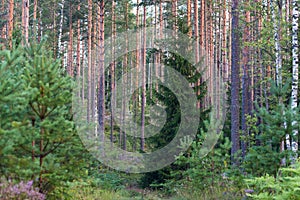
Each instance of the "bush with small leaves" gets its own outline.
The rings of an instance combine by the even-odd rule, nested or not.
[[[254,190],[254,194],[247,194],[254,199],[267,200],[277,199],[284,200],[300,200],[300,161],[294,165],[288,168],[281,168],[278,173],[277,177],[271,176],[267,174],[267,175],[260,177],[246,180],[250,188]]]

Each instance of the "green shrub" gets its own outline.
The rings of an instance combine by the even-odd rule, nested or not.
[[[246,180],[248,187],[254,190],[254,194],[249,194],[253,199],[268,200],[300,200],[300,161],[293,166],[288,168],[284,168],[280,169],[276,178],[267,174],[267,175],[260,177]]]

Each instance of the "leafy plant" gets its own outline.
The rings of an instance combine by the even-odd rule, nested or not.
[[[254,190],[254,194],[247,194],[254,199],[267,200],[296,200],[300,199],[300,162],[298,162],[291,167],[287,168],[282,168],[280,169],[277,177],[272,176],[267,174],[264,176],[246,180],[248,187]]]

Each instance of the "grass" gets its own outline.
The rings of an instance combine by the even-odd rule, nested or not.
[[[224,191],[224,188],[210,188],[203,191],[195,189],[190,189],[186,188],[178,191],[171,196],[166,196],[163,192],[159,191],[153,191],[145,190],[142,192],[131,191],[125,189],[115,190],[110,190],[92,187],[90,186],[83,186],[79,187],[74,187],[69,190],[68,194],[73,197],[70,199],[87,200],[238,200],[242,199],[242,195],[231,191]]]

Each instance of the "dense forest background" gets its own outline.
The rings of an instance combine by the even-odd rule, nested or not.
[[[297,0],[148,0],[105,0],[1,0],[0,13],[0,175],[0,199],[7,199],[215,199],[300,199],[299,129],[300,117],[298,103],[299,52],[298,48],[299,34],[299,13]],[[157,164],[151,160],[140,166],[139,157],[124,163],[125,157],[118,152],[134,152],[141,156],[158,151],[174,140],[183,123],[186,136],[194,135],[192,121],[196,123],[195,138],[183,137],[165,157],[156,158]],[[95,143],[99,151],[110,158],[109,162],[95,158]],[[152,170],[153,163],[158,165],[165,160],[172,160],[171,164]],[[100,151],[113,146],[121,151]],[[158,130],[158,134],[148,137],[149,130]],[[170,69],[177,71],[181,77],[172,76]],[[189,87],[185,89],[179,79],[184,79]],[[193,91],[195,101],[187,95],[189,90]],[[186,104],[192,107],[191,112],[184,112]],[[178,153],[172,151],[181,148],[185,150]],[[152,82],[158,76],[160,81]]]

